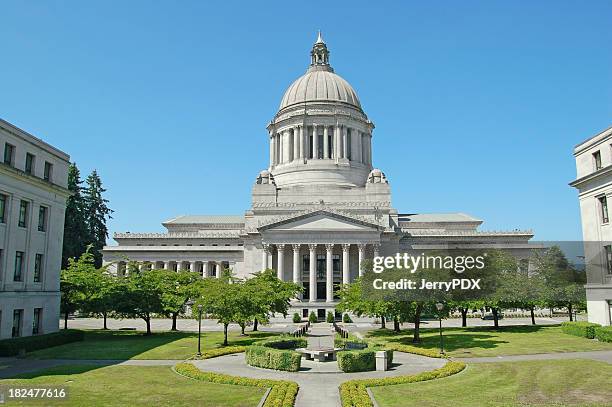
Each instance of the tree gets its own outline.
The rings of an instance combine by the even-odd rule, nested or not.
[[[164,315],[172,317],[172,324],[171,331],[177,331],[177,317],[185,311],[185,306],[189,300],[197,295],[196,283],[200,278],[199,274],[184,270],[176,272],[163,269],[154,271],[160,274],[161,287],[162,291],[161,301]]]
[[[69,266],[68,259],[73,258],[77,258],[86,251],[87,244],[89,244],[87,226],[85,216],[84,199],[82,193],[82,181],[80,178],[80,173],[76,163],[71,163],[68,169],[68,188],[72,194],[68,197],[66,206],[62,258],[62,268],[65,269]]]
[[[88,233],[88,239],[93,245],[93,251],[96,267],[100,267],[102,263],[102,255],[101,251],[108,237],[108,230],[106,225],[106,221],[112,218],[113,211],[108,207],[108,200],[103,197],[103,193],[106,191],[102,186],[102,182],[96,170],[95,170],[87,177],[84,198],[85,219]]]
[[[86,285],[86,296],[82,307],[85,312],[97,315],[103,317],[103,330],[108,329],[107,324],[107,317],[112,311],[120,294],[118,291],[117,277],[111,274],[104,267],[96,270],[88,274]]]
[[[224,328],[224,346],[228,346],[228,328],[229,324],[236,321],[236,316],[240,315],[241,311],[240,307],[243,306],[239,302],[243,299],[244,291],[241,292],[241,284],[231,282],[229,278],[220,278],[216,279],[207,279],[201,280],[201,294],[196,297],[195,302],[196,305],[202,305],[204,311],[215,317]]]
[[[96,270],[93,257],[88,247],[84,253],[76,261],[74,257],[68,260],[68,267],[60,272],[60,287],[61,299],[60,304],[61,312],[64,313],[64,329],[67,329],[68,316],[81,308],[86,301],[88,291],[88,286],[91,275],[95,274]]]

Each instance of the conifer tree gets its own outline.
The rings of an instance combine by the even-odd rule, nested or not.
[[[102,196],[106,190],[102,186],[102,182],[96,170],[95,170],[86,178],[86,186],[84,196],[84,201],[85,217],[88,235],[88,240],[93,246],[92,254],[94,255],[95,263],[95,267],[99,268],[102,264],[102,255],[101,251],[108,237],[108,230],[106,225],[106,221],[111,218],[112,211],[107,205],[109,201]]]
[[[87,227],[84,210],[84,201],[82,187],[83,182],[80,178],[80,172],[75,162],[71,163],[68,170],[68,189],[73,193],[67,200],[65,216],[63,247],[62,258],[62,269],[68,268],[68,258],[78,259],[85,251],[88,244],[89,244]]]

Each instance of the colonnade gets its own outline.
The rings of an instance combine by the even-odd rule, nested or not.
[[[225,268],[232,268],[234,262],[220,261],[195,261],[191,260],[187,261],[177,260],[166,260],[162,261],[138,261],[139,270],[163,269],[175,271],[185,270],[193,272],[197,272],[204,278],[211,277],[215,277],[219,278]],[[117,273],[124,276],[128,262],[121,261],[117,263]]]

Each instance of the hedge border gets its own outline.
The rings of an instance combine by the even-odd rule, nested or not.
[[[266,379],[258,379],[235,376],[220,373],[200,371],[197,367],[190,363],[178,363],[172,369],[178,374],[192,379],[221,384],[226,384],[257,387],[262,388],[269,388],[270,390],[263,404],[263,407],[293,407],[299,388],[297,382]]]
[[[612,326],[601,326],[595,328],[595,337],[598,341],[605,342],[612,342]]]
[[[441,368],[416,374],[411,375],[382,378],[364,379],[350,380],[341,384],[339,387],[342,407],[373,407],[374,403],[368,394],[367,388],[391,385],[411,383],[432,380],[447,377],[459,373],[465,369],[466,364],[462,362],[451,361]]]
[[[247,346],[228,346],[226,347],[216,348],[204,351],[200,357],[196,355],[191,357],[186,360],[202,360],[221,356],[230,354],[239,353],[245,352]]]
[[[561,328],[563,333],[575,336],[584,337],[592,340],[595,336],[595,331],[597,327],[601,327],[601,325],[599,324],[583,321],[566,321],[561,324]]]
[[[0,340],[0,356],[17,356],[22,348],[27,352],[39,350],[62,345],[74,342],[83,341],[84,339],[85,332],[81,330],[68,329],[70,330],[62,330],[46,334],[19,337]]]

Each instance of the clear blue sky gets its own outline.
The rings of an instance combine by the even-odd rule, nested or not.
[[[330,49],[333,68],[356,88],[366,112],[376,125],[373,144],[374,165],[386,172],[393,189],[393,203],[400,212],[465,212],[486,220],[483,229],[532,228],[543,241],[581,239],[577,194],[568,184],[575,176],[572,146],[612,124],[612,3],[608,1],[488,1],[388,2],[384,8],[369,2],[238,2],[103,1],[3,1],[0,29],[0,116],[69,153],[85,175],[95,168],[101,174],[114,215],[110,231],[162,231],[161,221],[182,214],[241,214],[250,206],[250,189],[258,172],[269,164],[266,125],[274,115],[286,87],[306,70],[317,29],[321,29]]]

